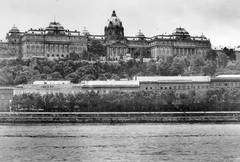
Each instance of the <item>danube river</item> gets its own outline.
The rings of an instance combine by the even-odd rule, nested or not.
[[[102,124],[19,124],[15,125],[9,124],[0,124],[0,161],[7,162],[30,161],[28,162],[45,161],[75,161],[104,162],[111,161],[116,162],[120,161],[131,162],[137,162],[141,161],[145,162],[154,161],[175,161],[179,162],[194,161],[220,161],[229,162],[240,161],[240,124],[118,124],[114,125]]]

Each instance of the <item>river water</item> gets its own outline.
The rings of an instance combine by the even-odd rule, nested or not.
[[[117,125],[99,124],[13,124],[0,124],[0,161],[6,162],[31,161],[67,161],[106,162],[111,161],[116,162],[120,161],[131,162],[168,161],[184,162],[189,161],[213,161],[234,162],[240,161],[240,124],[121,124]]]

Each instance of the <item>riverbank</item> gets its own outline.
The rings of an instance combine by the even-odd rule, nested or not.
[[[226,111],[222,112],[59,112],[0,112],[0,123],[167,123],[184,122],[188,123],[217,122],[240,122],[240,112],[229,112]]]

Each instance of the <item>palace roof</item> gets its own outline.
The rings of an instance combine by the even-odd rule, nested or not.
[[[119,26],[117,27],[122,27],[122,22],[117,16],[115,12],[114,10],[110,19],[108,19],[107,24],[106,26],[109,27],[114,27]]]

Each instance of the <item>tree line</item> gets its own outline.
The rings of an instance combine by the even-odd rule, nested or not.
[[[15,95],[12,100],[11,105],[11,111],[33,111],[56,112],[168,112],[201,111],[240,111],[240,91],[236,89],[219,88],[221,89],[210,89],[205,93],[196,93],[196,91],[181,92],[175,91],[146,91],[124,92],[114,91],[110,93],[105,94],[101,94],[93,92],[80,93],[72,94],[65,94],[61,93],[40,95],[39,93],[27,93],[19,95]]]

